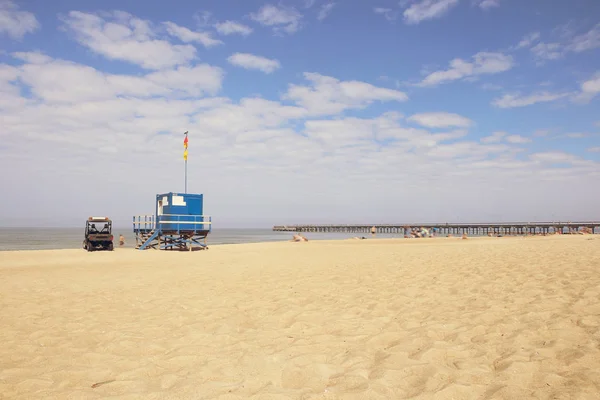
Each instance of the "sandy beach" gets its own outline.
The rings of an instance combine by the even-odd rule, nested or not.
[[[81,250],[0,252],[0,399],[436,399],[598,399],[600,388],[600,236],[563,236],[546,237],[398,239],[291,242],[212,246],[209,251],[189,252],[138,251],[130,249],[91,253]]]

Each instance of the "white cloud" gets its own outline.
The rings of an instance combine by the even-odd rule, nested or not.
[[[442,17],[458,4],[459,0],[420,0],[419,2],[411,5],[405,10],[403,14],[405,22],[412,24],[417,24],[423,21]]]
[[[514,61],[512,56],[493,52],[479,52],[472,57],[474,61],[470,62],[457,58],[453,59],[450,63],[450,68],[446,70],[436,71],[427,75],[419,85],[422,86],[432,86],[456,80],[473,77],[486,74],[496,74],[510,70],[514,65]]]
[[[16,58],[31,64],[41,64],[51,62],[52,58],[44,54],[37,52],[16,52],[11,55]]]
[[[265,57],[255,55],[247,53],[236,53],[228,57],[228,62],[234,65],[247,69],[254,69],[259,70],[268,74],[273,72],[281,67],[279,60],[265,58]]]
[[[33,13],[25,11],[20,11],[18,6],[12,0],[0,0],[0,34],[4,33],[14,39],[22,39],[26,34],[35,32],[36,30],[40,29],[40,24]]]
[[[377,7],[375,7],[373,11],[377,14],[385,15],[383,16],[389,21],[395,20],[397,18],[398,14],[397,12],[389,8]]]
[[[16,68],[16,74],[15,78],[30,87],[35,97],[47,103],[72,103],[108,100],[120,96],[147,98],[155,96],[171,96],[178,97],[201,96],[207,94],[215,94],[220,90],[224,72],[220,68],[203,64],[192,67],[179,66],[175,69],[158,71],[142,76],[119,75],[103,73],[91,67],[62,60],[54,60],[49,57],[39,53],[14,53],[15,57],[27,63]]]
[[[189,29],[185,27],[180,26],[172,22],[164,22],[165,27],[170,35],[178,38],[182,41],[186,43],[195,42],[199,43],[208,48],[218,45],[223,44],[223,42],[219,40],[213,38],[211,34],[207,32],[196,32]]]
[[[530,48],[530,50],[539,63],[549,60],[556,60],[562,58],[569,53],[579,53],[595,49],[600,47],[600,23],[598,23],[585,33],[574,36],[572,29],[562,29],[563,33],[559,41],[547,43],[541,42]],[[524,43],[524,46],[533,44],[533,40],[531,43]],[[534,41],[539,40],[537,36]]]
[[[584,138],[589,136],[589,134],[580,132],[571,132],[563,135],[563,136],[568,138],[575,139]]]
[[[515,144],[521,144],[530,143],[532,140],[529,138],[518,135],[510,135],[505,137],[505,139],[508,143]]]
[[[145,76],[149,81],[170,89],[172,94],[175,95],[182,93],[192,96],[200,96],[206,94],[214,95],[220,90],[224,75],[222,69],[206,64],[198,64],[192,67],[180,66],[170,70],[164,70],[151,73]]]
[[[577,160],[578,158],[577,156],[565,152],[557,151],[551,152],[543,152],[531,154],[529,158],[535,162],[540,163],[568,163]]]
[[[589,152],[596,152],[600,153],[600,146],[596,147],[591,147],[586,150]]]
[[[325,146],[327,150],[332,150],[340,146],[341,143],[356,142],[364,141],[368,145],[375,137],[375,125],[373,121],[369,120],[363,120],[356,118],[351,118],[340,120],[315,120],[305,122],[305,133],[310,137],[320,142]]]
[[[482,89],[487,90],[495,91],[504,89],[503,88],[503,86],[497,84],[487,83],[483,83],[481,86]]]
[[[253,29],[243,24],[233,21],[228,20],[223,22],[217,23],[214,25],[216,30],[221,34],[226,35],[239,34],[243,36],[249,36],[253,31]]]
[[[595,77],[589,80],[584,82],[582,85],[582,91],[587,92],[593,93],[597,93],[600,92],[600,73],[597,73]]]
[[[226,135],[227,136],[241,134],[245,135],[245,132],[257,132],[263,129],[268,129],[271,133],[273,129],[281,128],[289,121],[299,119],[306,116],[306,110],[300,107],[283,105],[278,102],[256,98],[244,98],[237,104],[228,101],[216,103],[217,106],[213,107],[195,115],[192,122],[195,122],[206,131],[216,133],[220,136]]]
[[[500,0],[474,0],[475,4],[482,9],[485,10],[491,9],[491,8],[500,6]]]
[[[305,79],[309,81],[312,86],[306,86],[291,84],[283,98],[287,100],[292,100],[309,111],[312,115],[320,115],[337,114],[347,109],[356,108],[363,108],[375,101],[406,101],[408,98],[406,94],[400,91],[386,88],[377,87],[367,83],[358,81],[340,81],[332,77],[324,76],[317,73],[304,73]]]
[[[581,85],[580,92],[573,96],[573,101],[577,103],[587,103],[589,102],[600,93],[600,72],[598,72],[588,80],[584,81]]]
[[[302,14],[292,7],[276,6],[270,4],[266,4],[255,13],[250,13],[250,18],[264,26],[273,27],[275,32],[279,32],[283,31],[289,34],[295,33],[300,27],[300,22],[302,18]]]
[[[595,49],[600,47],[600,23],[598,23],[587,32],[583,34],[577,36],[573,38],[567,46],[567,50],[578,53],[581,52]]]
[[[123,12],[114,12],[108,15],[112,20],[108,21],[98,15],[75,11],[71,11],[63,20],[70,31],[75,34],[75,39],[82,45],[96,53],[104,56],[109,59],[126,61],[140,66],[147,69],[160,69],[188,63],[196,57],[196,48],[191,45],[174,45],[163,39],[156,39],[156,35],[149,22],[137,18]]]
[[[505,153],[511,148],[505,145],[484,145],[474,142],[464,141],[455,143],[435,146],[427,151],[427,155],[433,158],[452,159],[457,159],[461,161],[467,161],[484,160],[491,155]]]
[[[393,113],[388,113],[372,119],[351,117],[331,120],[312,120],[305,122],[304,133],[309,137],[319,142],[326,151],[340,152],[343,147],[347,151],[351,151],[357,147],[364,151],[368,149],[375,152],[379,146],[373,141],[393,140],[395,149],[411,150],[419,152],[427,152],[432,148],[444,142],[464,137],[468,132],[461,130],[434,134],[426,130],[406,127],[401,124],[399,115]]]
[[[408,118],[409,121],[414,122],[422,126],[430,128],[462,127],[464,128],[472,125],[473,121],[460,115],[446,112],[429,112],[425,113],[415,114]]]
[[[534,43],[539,40],[541,36],[540,32],[533,32],[524,36],[522,40],[520,41],[516,47],[518,49],[529,47]]]
[[[570,95],[570,93],[560,93],[538,92],[529,95],[513,94],[506,94],[499,98],[494,99],[492,103],[495,107],[502,108],[508,108],[523,107],[539,103],[548,102],[552,102],[566,97]]]
[[[502,131],[498,131],[496,132],[495,132],[490,136],[485,137],[480,140],[483,143],[489,144],[492,143],[498,143],[502,141],[508,134],[508,133]]]
[[[539,129],[535,131],[534,130],[533,136],[538,137],[546,137],[550,132],[550,130],[548,129]]]
[[[331,12],[336,4],[335,2],[329,2],[327,3],[322,5],[316,18],[320,21],[324,20]]]
[[[597,72],[593,77],[581,83],[579,91],[556,93],[545,91],[533,93],[529,95],[522,95],[519,93],[505,94],[501,97],[497,98],[492,101],[493,105],[500,108],[508,108],[523,107],[539,103],[551,102],[566,98],[575,103],[581,103],[585,104],[589,102],[600,93],[600,72]]]
[[[502,131],[496,131],[491,135],[480,139],[480,142],[485,144],[500,143],[504,141],[510,144],[521,144],[530,143],[532,140],[529,138],[518,135],[515,134],[511,135],[506,132]]]
[[[542,43],[535,44],[535,46],[531,47],[531,51],[537,59],[542,60],[555,60],[563,57],[564,53],[563,50],[563,46],[559,43]]]

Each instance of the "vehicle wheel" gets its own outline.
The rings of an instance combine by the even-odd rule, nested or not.
[[[87,245],[87,251],[89,252],[93,251],[93,246],[92,244],[88,242]]]
[[[108,250],[111,251],[113,251],[114,247],[113,243],[110,243],[108,246]]]

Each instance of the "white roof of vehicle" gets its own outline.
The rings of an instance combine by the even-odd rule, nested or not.
[[[88,220],[94,222],[107,222],[111,220],[107,217],[89,217]]]

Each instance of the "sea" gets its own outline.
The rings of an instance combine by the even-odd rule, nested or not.
[[[0,251],[31,250],[62,249],[81,249],[84,236],[84,228],[0,228]],[[207,245],[267,242],[288,241],[292,239],[294,232],[277,232],[270,229],[232,229],[215,229],[207,236]],[[310,240],[329,240],[346,239],[358,236],[371,237],[365,233],[316,233],[310,232],[302,234]],[[125,248],[135,248],[135,237],[130,227],[126,228],[113,227],[113,234],[115,238],[115,247],[118,247],[118,238],[121,233],[125,238]],[[382,238],[403,237],[399,234],[380,234],[376,237]]]

